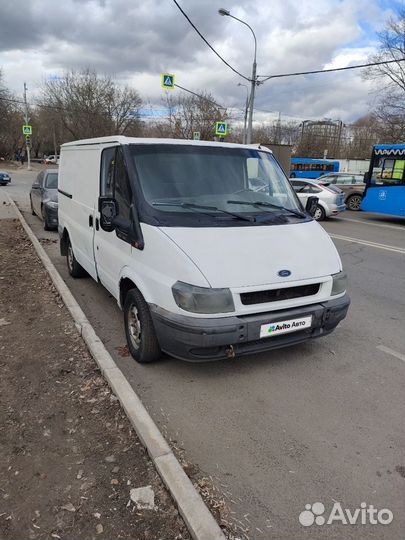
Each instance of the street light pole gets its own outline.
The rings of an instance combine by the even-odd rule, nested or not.
[[[257,65],[256,62],[256,58],[255,58],[252,69],[252,79],[251,84],[250,101],[248,121],[247,144],[251,144],[252,140],[252,128],[253,118],[254,100],[255,96],[256,76],[256,69]]]
[[[244,114],[244,123],[243,140],[243,144],[246,144],[247,136],[247,120],[249,105],[249,93],[248,86],[244,84],[238,82],[238,86],[242,86],[246,88],[246,100]]]
[[[256,36],[252,28],[249,24],[242,20],[232,15],[228,10],[222,8],[218,10],[219,14],[223,16],[228,16],[234,19],[248,27],[252,34],[254,39],[254,58],[252,68],[251,88],[249,104],[248,125],[246,143],[249,144],[252,142],[252,130],[253,116],[255,93],[255,88],[257,84],[257,78],[256,73],[257,65],[256,61],[257,55],[257,41]]]

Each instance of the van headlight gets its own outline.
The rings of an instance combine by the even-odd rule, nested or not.
[[[332,276],[333,281],[331,295],[337,295],[345,292],[347,287],[347,276],[346,272],[342,271],[338,273],[333,275]]]
[[[224,313],[234,311],[234,304],[231,292],[228,288],[206,288],[194,286],[183,282],[177,281],[172,287],[173,296],[177,305],[184,310],[189,312],[205,314]]]

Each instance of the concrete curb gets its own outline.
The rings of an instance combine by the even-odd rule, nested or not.
[[[38,255],[70,313],[78,330],[109,385],[119,400],[138,436],[146,448],[160,476],[173,497],[193,539],[198,540],[226,540],[225,536],[206,505],[186,474],[161,433],[137,395],[99,338],[80,307],[38,240],[27,223],[13,200],[7,196]]]

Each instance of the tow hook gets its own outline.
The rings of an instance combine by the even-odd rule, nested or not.
[[[234,345],[229,345],[229,346],[226,350],[226,352],[227,358],[232,359],[230,358],[235,358],[235,352],[233,346]]]

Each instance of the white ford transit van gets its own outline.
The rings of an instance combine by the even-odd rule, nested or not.
[[[139,363],[156,360],[162,351],[179,358],[194,361],[210,360],[263,351],[295,344],[330,333],[346,315],[349,304],[346,288],[346,278],[337,250],[326,232],[311,216],[316,208],[317,199],[312,197],[303,208],[289,182],[269,150],[258,146],[183,140],[141,139],[118,136],[72,142],[62,145],[59,172],[59,226],[61,254],[66,255],[69,272],[75,278],[87,273],[103,284],[117,300],[124,313],[125,329],[130,352]]]

